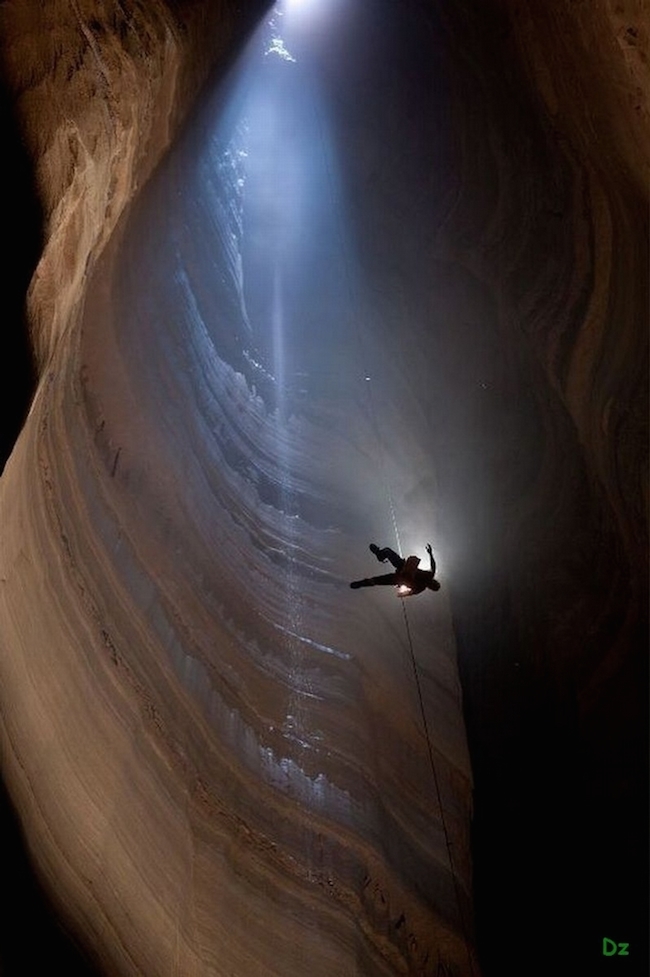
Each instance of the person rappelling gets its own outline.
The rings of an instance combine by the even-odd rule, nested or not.
[[[431,544],[426,544],[426,549],[430,559],[430,570],[419,569],[420,558],[413,555],[405,559],[389,547],[380,548],[374,543],[368,547],[380,562],[384,563],[388,561],[395,568],[395,572],[351,582],[350,587],[355,589],[380,585],[391,585],[397,587],[397,596],[404,597],[416,595],[427,589],[434,591],[439,590],[441,585],[435,578],[436,564],[433,556]]]

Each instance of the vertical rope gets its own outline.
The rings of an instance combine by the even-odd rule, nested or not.
[[[405,603],[402,598],[402,610],[407,640],[419,702],[430,765],[432,773],[437,801],[457,907],[460,926],[466,949],[470,972],[473,976],[476,973],[472,958],[471,948],[472,944],[463,908],[462,901],[445,814],[421,685]],[[387,499],[398,550],[401,554],[401,543],[395,505],[387,471],[384,447],[377,419],[377,415],[372,388],[372,378],[364,371],[371,423],[379,450],[379,464],[384,491]],[[336,221],[337,232],[343,263],[350,308],[353,306],[353,292],[349,267],[350,263],[339,217]],[[329,159],[325,146],[320,116],[314,105],[314,111],[322,149],[324,155],[331,198],[334,202],[334,189]],[[365,365],[366,357],[358,317],[353,315],[354,331],[359,352],[359,362]]]
[[[423,727],[427,744],[428,753],[440,816],[458,911],[460,924],[465,941],[471,974],[475,973],[471,953],[469,948],[471,944],[469,938],[468,928],[463,909],[460,888],[454,865],[451,842],[445,816],[440,786],[426,713],[419,673],[416,660],[408,617],[404,599],[402,599],[402,610],[412,666],[420,707]]]

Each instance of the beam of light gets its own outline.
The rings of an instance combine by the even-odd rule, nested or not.
[[[282,0],[277,6],[285,12],[288,16],[301,14],[306,16],[324,6],[324,0]]]
[[[278,492],[276,504],[281,518],[283,544],[287,557],[282,573],[282,591],[273,624],[282,632],[284,661],[288,671],[288,688],[281,734],[297,749],[314,749],[310,720],[311,677],[304,660],[309,618],[305,610],[299,551],[300,528],[296,514],[296,458],[290,429],[295,406],[291,392],[293,375],[314,342],[313,333],[304,326],[306,309],[311,308],[313,287],[306,288],[319,257],[316,246],[328,233],[322,217],[329,214],[330,201],[322,199],[330,184],[325,180],[321,145],[315,123],[311,74],[294,56],[293,46],[286,36],[287,19],[278,8],[266,24],[257,61],[250,59],[245,107],[247,137],[246,184],[243,196],[241,253],[243,290],[255,345],[275,381],[266,406],[273,409],[273,478]],[[322,781],[304,782],[315,793]]]
[[[279,0],[275,5],[274,11],[284,20],[285,29],[290,30],[294,28],[310,32],[315,29],[319,29],[329,22],[344,0]]]
[[[283,60],[294,64],[296,60],[287,49],[283,40],[280,36],[274,36],[271,40],[265,52],[265,56],[274,55],[279,57]]]

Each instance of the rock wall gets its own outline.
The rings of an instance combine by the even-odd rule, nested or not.
[[[43,213],[45,248],[30,287],[28,302],[33,344],[40,371],[62,333],[73,323],[89,272],[130,199],[152,171],[182,121],[210,70],[229,55],[236,32],[246,30],[246,18],[269,5],[250,3],[245,15],[235,2],[105,3],[84,2],[42,4],[18,1],[3,4],[0,24],[4,40],[2,55],[3,78],[12,95],[24,142],[35,167],[35,182]]]
[[[3,476],[2,608],[8,622],[3,692],[4,772],[40,876],[63,919],[103,973],[263,975],[428,973],[441,968],[468,974],[477,969],[471,938],[471,874],[468,839],[471,786],[448,606],[442,599],[437,654],[417,613],[410,626],[427,654],[422,664],[426,706],[439,716],[432,743],[425,735],[404,639],[377,600],[360,611],[340,603],[351,594],[336,565],[368,543],[349,539],[355,492],[340,473],[366,466],[368,425],[361,421],[350,452],[349,409],[304,421],[283,421],[227,359],[239,321],[227,318],[238,306],[235,177],[199,121],[135,197],[134,193],[167,145],[177,109],[182,56],[171,51],[164,7],[138,23],[145,57],[127,30],[103,32],[88,12],[70,20],[82,63],[46,150],[35,149],[47,221],[45,251],[29,292],[41,377],[29,416]],[[203,166],[207,199],[193,198],[193,182]],[[63,64],[73,46],[61,38]],[[210,298],[215,273],[224,284]]]
[[[466,710],[476,782],[475,839],[479,944],[487,973],[537,947],[531,974],[558,967],[554,946],[542,933],[565,934],[570,969],[600,973],[602,933],[616,927],[634,932],[643,969],[644,909],[631,893],[645,885],[647,748],[648,164],[648,15],[643,3],[460,4],[448,23],[454,88],[468,123],[459,133],[460,177],[440,239],[441,256],[452,254],[489,298],[489,313],[462,316],[465,348],[487,352],[460,360],[451,343],[439,411],[454,397],[464,402],[463,418],[446,425],[439,442],[447,454],[444,494],[456,536],[469,540],[452,584]],[[512,942],[509,949],[494,936],[489,880],[499,874],[509,892],[529,894],[524,906],[515,895],[502,904]],[[453,458],[453,446],[462,439],[473,444],[472,460]],[[573,907],[579,902],[586,922],[578,924]],[[625,839],[615,859],[604,855]]]
[[[448,86],[436,103],[452,138],[431,164],[434,126],[421,125],[419,152],[387,160],[386,169],[409,174],[395,194],[366,149],[343,85],[336,103],[358,162],[358,185],[371,183],[377,206],[358,216],[361,250],[369,277],[387,282],[378,302],[387,321],[382,357],[398,362],[404,343],[394,337],[409,322],[408,341],[422,353],[394,383],[419,420],[401,441],[394,467],[427,474],[403,488],[404,511],[435,503],[447,567],[476,785],[477,928],[486,975],[526,961],[527,973],[547,972],[555,960],[543,937],[550,929],[576,948],[572,969],[600,964],[593,946],[614,927],[640,932],[643,907],[632,905],[629,869],[644,842],[647,607],[648,22],[644,3],[475,2],[403,5],[413,17],[432,11],[422,42],[444,66]],[[247,792],[228,752],[205,762],[211,743],[201,720],[178,725],[185,706],[138,607],[157,608],[141,570],[170,560],[176,546],[203,561],[199,543],[173,508],[173,478],[151,495],[151,485],[171,463],[157,464],[155,437],[129,417],[153,416],[156,403],[116,354],[110,316],[80,360],[79,336],[88,280],[99,283],[85,310],[102,320],[117,258],[106,247],[124,211],[168,147],[212,61],[225,57],[240,19],[234,4],[68,4],[5,3],[1,8],[4,70],[35,166],[45,225],[45,246],[29,294],[31,328],[39,369],[39,399],[2,482],[2,521],[11,528],[2,553],[3,688],[16,694],[3,702],[4,769],[30,844],[62,914],[110,974],[144,973],[304,973],[305,918],[314,929],[314,973],[428,973],[441,946],[451,972],[471,972],[445,875],[431,868],[443,851],[439,827],[417,870],[397,867],[408,846],[392,858],[360,829],[317,823],[316,882],[302,876],[299,818],[279,801],[267,826]],[[371,721],[359,735],[366,773],[353,778],[349,742],[341,747],[349,790],[383,791],[400,756],[424,754],[406,705],[388,734],[378,718],[389,710],[396,673],[385,639],[379,675],[347,674],[341,723],[352,727],[348,690],[369,701]],[[465,832],[471,793],[451,653],[428,674],[431,703],[451,702],[444,767],[463,887],[470,876]],[[190,644],[217,633],[204,614],[211,597],[195,583],[204,603],[180,614]],[[126,514],[129,491],[159,506],[153,536]],[[508,946],[494,942],[494,877],[501,878],[500,917],[510,920]],[[389,74],[376,78],[377,103],[389,107],[399,85]],[[113,385],[128,392],[109,418],[96,406]],[[418,761],[405,774],[413,810],[420,810]],[[288,909],[281,920],[255,899],[265,890]],[[244,683],[262,703],[264,683],[252,666]],[[139,817],[154,796],[172,817]],[[620,858],[604,865],[595,856],[602,845],[616,845]],[[362,614],[353,634],[361,646],[373,622]],[[137,485],[128,459],[139,447],[144,461]],[[105,558],[122,547],[138,553],[131,563]],[[320,894],[327,872],[336,883],[331,903]],[[391,291],[396,269],[411,265],[412,275]],[[225,640],[224,661],[235,670],[236,646]],[[589,922],[581,930],[571,909],[581,903]],[[182,606],[178,592],[167,591],[165,609]],[[233,904],[250,906],[251,917],[230,914]],[[397,804],[390,815],[408,822],[407,808]],[[230,852],[217,868],[209,849]],[[368,744],[385,736],[385,758]],[[391,131],[387,146],[400,147],[401,133]],[[42,596],[35,614],[29,588]],[[84,723],[66,729],[75,711]]]

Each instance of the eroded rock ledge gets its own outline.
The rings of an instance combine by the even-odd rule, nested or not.
[[[237,36],[241,37],[252,17],[269,6],[262,2],[248,3],[246,11],[230,0],[215,2],[96,3],[91,0],[42,4],[28,1],[4,3],[0,15],[3,77],[13,96],[25,143],[34,162],[38,192],[44,215],[45,249],[30,288],[29,307],[34,347],[41,370],[62,333],[73,324],[90,270],[129,201],[160,160],[211,69],[228,57]]]
[[[156,329],[123,328],[113,290],[125,278],[114,231],[171,143],[211,66],[224,62],[244,24],[238,3],[101,4],[80,0],[70,3],[5,2],[0,10],[4,71],[35,167],[45,219],[45,247],[28,295],[32,335],[40,372],[37,400],[0,485],[3,760],[7,782],[40,871],[61,913],[110,976],[137,974],[266,976],[432,974],[441,961],[450,973],[471,974],[470,949],[459,915],[471,916],[468,837],[471,785],[452,642],[436,633],[437,654],[425,663],[427,700],[443,725],[434,742],[457,862],[450,874],[431,787],[421,790],[427,755],[390,621],[379,604],[360,610],[342,639],[332,618],[335,560],[351,562],[372,522],[361,511],[344,544],[298,521],[289,533],[281,506],[268,505],[202,448],[130,354],[151,344],[159,373],[178,397],[172,356],[157,347]],[[594,901],[622,881],[589,868],[589,840],[637,824],[643,762],[647,596],[648,23],[642,3],[576,4],[555,0],[544,4],[450,3],[440,9],[432,49],[447,65],[451,142],[445,194],[431,188],[440,174],[431,167],[416,201],[403,187],[391,198],[377,178],[375,218],[358,229],[369,273],[416,266],[391,314],[420,353],[401,376],[389,316],[376,369],[395,369],[392,408],[404,401],[423,426],[405,433],[393,462],[401,473],[397,509],[431,511],[448,538],[462,541],[449,558],[450,611],[459,640],[469,729],[483,806],[496,810],[481,867],[483,880],[501,872],[513,919],[525,876],[551,878],[573,844]],[[281,642],[275,621],[289,542],[302,584],[301,615],[319,624],[303,669],[286,625]],[[246,535],[275,544],[275,559],[254,563],[266,600],[241,608],[215,580],[246,579]],[[303,723],[305,694],[323,695],[310,717],[325,739],[307,763],[296,740],[288,747],[283,710]],[[306,473],[328,518],[342,497],[325,464],[312,459]],[[547,839],[532,862],[514,866],[513,823]],[[223,367],[222,416],[249,396],[242,375]],[[246,431],[272,444],[273,417],[256,399]],[[213,504],[240,520],[225,544],[211,521]],[[249,609],[264,621],[257,645],[246,632]],[[401,234],[403,217],[418,210],[418,234]],[[370,437],[359,420],[344,432],[349,442]],[[286,439],[298,457],[305,431],[298,425]],[[194,362],[182,325],[169,330]],[[414,158],[429,160],[426,125]],[[479,886],[479,916],[493,899]],[[322,444],[344,455],[344,437]],[[344,651],[321,667],[323,649]]]

